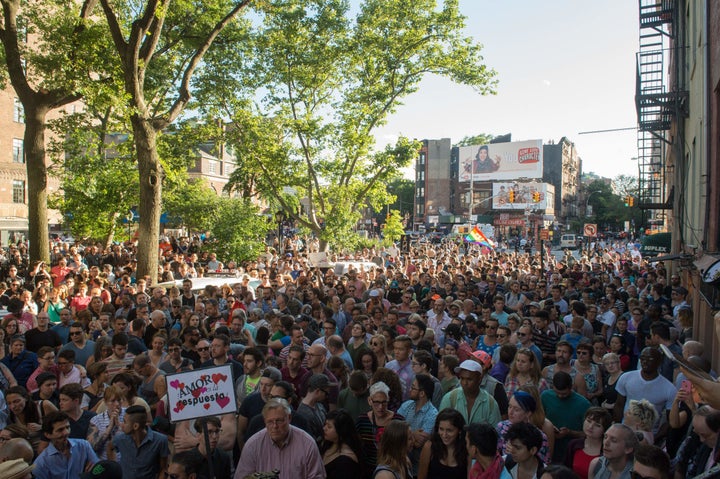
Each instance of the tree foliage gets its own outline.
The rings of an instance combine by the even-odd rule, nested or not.
[[[480,134],[472,136],[466,136],[461,139],[455,146],[461,147],[462,146],[467,146],[482,145],[490,143],[495,136],[483,133]]]
[[[249,4],[249,0],[205,0],[201,2],[172,2],[168,0],[121,1],[99,0],[122,72],[123,86],[133,133],[140,180],[138,266],[138,276],[148,276],[155,282],[158,262],[159,221],[162,209],[162,194],[165,172],[158,151],[158,135],[171,125],[184,110],[190,100],[193,76],[215,41],[225,29],[242,28],[241,23],[235,21],[242,10]]]
[[[238,73],[218,88],[207,89],[202,93],[204,109],[209,113],[225,111],[237,127],[237,136],[229,138],[237,152],[240,164],[232,179],[232,186],[246,191],[248,185],[275,201],[300,225],[319,235],[322,243],[343,243],[366,205],[377,210],[392,199],[385,188],[417,154],[420,144],[405,138],[379,151],[375,149],[373,131],[401,106],[404,98],[418,90],[423,77],[429,74],[441,75],[473,87],[481,94],[492,93],[495,83],[494,72],[486,67],[480,54],[481,47],[462,34],[465,18],[460,14],[457,0],[449,0],[438,6],[434,0],[366,0],[360,4],[358,14],[351,20],[348,2],[341,0],[274,0],[262,4],[246,42],[234,54]],[[292,187],[302,200],[304,208],[299,212],[283,200],[286,185]]]
[[[207,242],[208,248],[217,253],[219,258],[226,262],[232,260],[238,262],[255,259],[264,251],[265,245],[264,240],[267,233],[275,226],[267,217],[258,214],[258,209],[247,200],[222,198],[218,201],[217,208],[211,227],[211,239]]]
[[[75,101],[81,97],[81,92],[102,90],[102,82],[98,82],[98,66],[105,64],[106,43],[102,41],[104,29],[91,14],[95,0],[68,3],[56,0],[40,2],[23,2],[19,0],[0,0],[3,15],[0,19],[0,39],[7,76],[24,109],[25,127],[23,142],[27,174],[27,194],[30,253],[31,260],[49,260],[47,190],[48,165],[45,148],[46,119],[49,112]]]
[[[384,242],[386,246],[390,246],[395,242],[400,240],[405,231],[402,221],[402,218],[399,211],[395,210],[390,210],[390,212],[386,219],[385,225],[383,231]]]

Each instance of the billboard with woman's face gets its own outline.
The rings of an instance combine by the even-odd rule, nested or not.
[[[460,182],[476,181],[511,180],[522,178],[542,178],[543,167],[542,154],[542,140],[528,140],[523,141],[459,147],[459,168],[458,177]]]

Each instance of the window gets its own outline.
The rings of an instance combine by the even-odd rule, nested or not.
[[[419,155],[419,163],[420,165],[424,165],[426,160],[426,154],[425,152],[421,152]]]
[[[230,163],[225,163],[225,174],[226,176],[230,176],[233,173],[234,169],[234,165]]]
[[[208,173],[215,174],[216,174],[217,170],[217,162],[210,160],[208,162]]]
[[[23,140],[21,139],[14,138],[12,143],[12,147],[13,163],[24,163],[25,161],[24,155]]]
[[[24,108],[18,97],[15,97],[14,102],[13,121],[17,123],[25,123]]]
[[[13,203],[20,203],[25,204],[25,182],[21,180],[13,180]]]

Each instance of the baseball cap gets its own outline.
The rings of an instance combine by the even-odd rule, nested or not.
[[[486,352],[481,350],[478,350],[472,353],[472,354],[483,366],[488,367],[491,365],[492,361],[492,357]]]
[[[672,289],[672,291],[677,293],[680,295],[686,295],[688,294],[688,290],[684,287],[680,286]]]
[[[271,379],[275,382],[281,381],[282,379],[282,375],[280,371],[276,368],[271,366],[268,366],[263,370],[262,377],[270,378]]]
[[[431,296],[431,300],[438,300],[443,298],[439,295],[439,294],[435,294]]]
[[[372,297],[377,297],[379,296],[379,292],[376,290],[372,290],[369,292],[369,296]]]
[[[459,366],[454,369],[455,374],[459,374],[462,370],[473,372],[477,372],[482,373],[483,371],[481,364],[476,361],[472,360],[464,360]]]
[[[323,390],[327,391],[330,384],[329,380],[325,374],[313,374],[309,379],[308,386],[310,389],[317,390]]]
[[[398,281],[394,280],[393,280],[390,285],[390,289],[395,289],[399,288],[399,284]]]
[[[97,463],[87,472],[81,475],[79,479],[122,479],[123,475],[121,467],[116,461],[103,460]]]
[[[529,307],[532,307],[541,308],[540,304],[538,303],[540,302],[531,302],[530,304],[529,302]]]

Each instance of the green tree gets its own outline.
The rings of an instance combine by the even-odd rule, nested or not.
[[[212,229],[218,217],[218,208],[223,199],[217,195],[203,179],[191,179],[177,185],[164,194],[164,210],[171,218],[178,218],[180,223],[191,231],[204,232]]]
[[[490,143],[493,140],[494,136],[488,134],[482,133],[477,135],[471,136],[466,136],[461,139],[455,146],[467,146],[482,145]]]
[[[393,195],[396,199],[388,206],[392,209],[398,210],[402,217],[411,217],[413,213],[415,186],[415,181],[402,178],[398,178],[389,182],[387,188],[389,194]]]
[[[162,198],[163,182],[166,174],[158,150],[158,136],[176,120],[190,101],[193,76],[215,41],[225,29],[242,29],[242,25],[234,20],[251,1],[207,0],[200,2],[171,2],[167,0],[146,0],[139,2],[100,0],[122,73],[123,85],[130,116],[140,181],[139,196],[139,213],[138,276],[148,275],[155,281],[158,262],[159,221],[162,210]]]
[[[399,211],[395,210],[390,210],[390,212],[386,219],[385,225],[383,231],[384,245],[389,246],[395,242],[400,240],[405,230],[403,226],[402,219]]]
[[[27,193],[30,260],[49,260],[47,190],[48,168],[45,146],[46,121],[49,113],[79,99],[84,88],[102,88],[102,82],[97,82],[96,69],[104,55],[101,29],[91,14],[96,1],[70,2],[51,0],[40,2],[24,2],[20,0],[0,0],[2,7],[2,18],[0,22],[0,39],[8,78],[24,109],[25,127],[23,142],[27,176]]]
[[[57,139],[52,142],[49,151],[56,159],[49,173],[61,180],[61,191],[49,197],[49,206],[62,212],[66,223],[76,239],[85,238],[102,241],[108,246],[114,239],[131,208],[137,205],[139,184],[135,158],[132,154],[132,144],[127,139],[127,135],[110,133],[111,109],[107,109],[103,115],[94,114],[90,108],[85,112],[66,116],[50,123]]]
[[[203,104],[208,111],[228,111],[231,120],[241,126],[237,132],[253,131],[262,137],[253,143],[276,146],[262,151],[248,152],[254,145],[246,143],[237,147],[241,164],[232,179],[234,185],[244,185],[252,177],[258,191],[275,200],[296,223],[319,235],[323,249],[330,242],[342,242],[360,217],[359,212],[368,205],[377,211],[392,200],[385,187],[417,155],[419,144],[406,138],[376,152],[373,133],[401,105],[404,98],[418,90],[422,79],[429,74],[446,76],[461,84],[473,86],[480,94],[493,93],[495,73],[483,64],[480,46],[462,33],[466,19],[460,14],[457,0],[447,0],[439,6],[435,0],[364,0],[354,18],[350,18],[349,3],[342,0],[275,0],[262,5],[247,42],[235,56],[240,74],[221,85],[212,84],[205,92]],[[285,186],[292,186],[305,207],[300,211],[289,207],[283,199]],[[244,98],[242,102],[231,102],[228,98]]]
[[[264,216],[258,214],[257,207],[250,204],[247,200],[222,198],[217,205],[217,213],[214,217],[211,227],[211,239],[207,242],[208,248],[217,253],[219,258],[226,262],[232,260],[238,262],[255,259],[264,251],[265,245],[264,240],[270,229],[274,228],[274,223]]]

